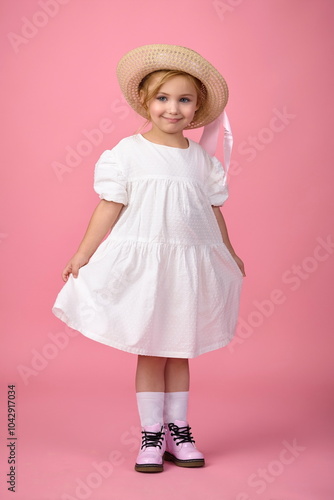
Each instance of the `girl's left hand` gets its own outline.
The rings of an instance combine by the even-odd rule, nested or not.
[[[245,277],[246,275],[243,261],[235,254],[233,255],[232,255],[240,270],[243,276]]]

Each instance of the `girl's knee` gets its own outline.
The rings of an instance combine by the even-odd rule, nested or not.
[[[167,363],[170,364],[180,365],[184,365],[188,364],[188,361],[190,361],[186,358],[167,358]]]
[[[138,364],[153,365],[160,365],[164,366],[167,360],[167,358],[163,357],[152,356],[138,355]]]

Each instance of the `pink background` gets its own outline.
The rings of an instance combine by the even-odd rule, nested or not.
[[[186,498],[198,500],[330,500],[334,499],[333,469],[333,222],[332,107],[333,3],[329,0],[165,0],[161,1],[53,0],[1,1],[2,144],[1,191],[2,215],[0,230],[2,331],[1,335],[0,458],[0,499],[15,498],[6,488],[7,460],[7,384],[17,384],[17,500],[63,500],[85,498],[96,500]],[[139,443],[139,427],[134,390],[135,356],[101,345],[69,330],[51,314],[52,304],[62,285],[60,272],[76,248],[98,199],[92,188],[93,167],[101,152],[114,146],[121,138],[135,132],[141,122],[123,102],[115,75],[116,63],[127,50],[148,43],[170,43],[188,46],[206,56],[224,75],[231,89],[228,111],[235,138],[230,180],[230,198],[224,210],[233,244],[247,265],[237,337],[227,348],[191,360],[192,384],[189,417],[199,448],[205,452],[208,466],[202,470],[185,470],[166,463],[165,473],[151,476],[132,471]],[[197,140],[199,130],[187,134]]]

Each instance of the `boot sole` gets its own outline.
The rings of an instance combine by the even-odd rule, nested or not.
[[[163,465],[155,464],[135,464],[135,469],[137,472],[152,473],[162,472],[163,470]]]
[[[175,465],[182,467],[191,468],[202,467],[206,464],[204,459],[196,459],[182,460],[177,458],[173,455],[168,452],[164,452],[164,460],[169,461],[175,463]]]

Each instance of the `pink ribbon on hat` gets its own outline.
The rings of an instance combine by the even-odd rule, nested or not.
[[[233,137],[231,128],[229,120],[225,111],[217,118],[217,119],[205,126],[201,137],[199,143],[207,152],[210,156],[214,156],[217,148],[219,133],[222,125],[224,128],[224,138],[223,142],[224,156],[224,167],[226,175],[229,168],[232,149],[233,143]]]

